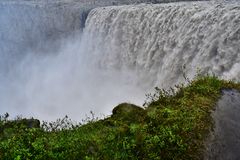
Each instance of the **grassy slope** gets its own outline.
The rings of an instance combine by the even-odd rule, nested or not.
[[[203,143],[208,133],[212,126],[211,112],[214,108],[216,102],[221,95],[221,90],[225,88],[234,88],[240,90],[240,84],[235,83],[218,79],[215,77],[206,76],[208,77],[198,77],[194,80],[186,87],[176,85],[177,91],[167,91],[156,88],[156,93],[152,95],[148,95],[148,101],[144,110],[134,105],[128,104],[122,104],[114,108],[112,116],[103,120],[95,121],[91,121],[85,125],[64,130],[47,132],[40,128],[28,128],[23,125],[5,129],[0,132],[0,159],[80,159],[165,159],[202,159]],[[7,121],[2,120],[0,123],[0,128],[7,124]]]

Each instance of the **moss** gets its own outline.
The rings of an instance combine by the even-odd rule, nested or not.
[[[214,110],[215,105],[221,94],[221,89],[235,89],[240,90],[240,84],[229,81],[221,80],[216,77],[210,76],[204,77],[197,77],[186,86],[182,85],[176,86],[176,89],[164,90],[156,88],[156,92],[152,94],[148,94],[147,104],[144,109],[136,105],[125,103],[120,104],[114,108],[110,117],[97,121],[93,120],[84,125],[72,127],[68,129],[53,131],[44,131],[43,129],[25,128],[20,128],[10,127],[12,134],[0,141],[0,159],[94,159],[162,159],[166,160],[175,159],[191,159],[196,160],[203,159],[204,143],[213,125],[210,111]],[[6,120],[2,120],[0,125],[6,124]]]
[[[126,103],[122,103],[117,106],[112,110],[112,114],[111,118],[116,120],[123,121],[127,123],[137,123],[144,122],[146,115],[146,111],[142,108],[133,104]]]

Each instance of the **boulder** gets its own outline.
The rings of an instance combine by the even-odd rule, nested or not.
[[[137,106],[133,104],[126,103],[122,103],[118,105],[112,110],[112,118],[114,118],[127,122],[133,123],[137,122],[141,122],[145,120],[146,114],[145,110],[141,107]]]

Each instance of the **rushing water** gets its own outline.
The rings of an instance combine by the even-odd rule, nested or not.
[[[126,67],[135,70],[139,73],[140,80],[145,79],[143,85],[150,82],[150,86],[159,85],[162,87],[168,87],[183,81],[183,74],[191,78],[195,75],[198,69],[202,72],[216,75],[224,78],[240,80],[240,6],[235,4],[221,4],[209,2],[197,3],[187,3],[179,3],[161,4],[155,5],[147,4],[127,6],[118,6],[101,8],[97,8],[91,11],[87,19],[85,32],[87,33],[89,43],[91,47],[86,47],[93,56],[101,54],[100,59],[96,59],[96,63],[103,67],[113,68],[121,68]]]
[[[97,6],[109,5],[116,1],[83,1],[78,2],[62,1],[11,1],[1,1],[0,4],[0,100],[0,114],[8,112],[13,116],[19,115],[28,116],[33,116],[37,118],[48,120],[53,120],[67,115],[76,120],[82,120],[91,110],[98,115],[101,113],[105,114],[109,114],[113,106],[124,101],[134,102],[141,104],[144,97],[143,91],[141,91],[133,84],[129,84],[130,79],[124,72],[124,76],[119,72],[102,70],[88,66],[89,61],[83,60],[83,55],[88,53],[84,52],[84,44],[81,40],[82,30],[84,26],[89,10]],[[122,4],[128,1],[121,1]]]
[[[76,120],[81,120],[91,110],[97,114],[109,114],[114,106],[121,102],[129,102],[141,105],[144,101],[144,95],[157,85],[166,88],[180,82],[184,82],[184,75],[192,78],[199,67],[202,73],[212,73],[223,78],[240,80],[240,5],[236,3],[191,2],[162,4],[147,4],[105,7],[92,9],[87,17],[89,10],[97,4],[85,5],[78,2],[64,3],[46,3],[35,1],[20,3],[14,1],[0,4],[0,87],[0,113],[8,112],[13,115],[23,114],[25,116],[34,116],[41,119],[52,120],[67,115]]]

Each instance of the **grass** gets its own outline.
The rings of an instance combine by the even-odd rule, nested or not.
[[[154,94],[148,94],[144,109],[132,104],[123,103],[114,108],[111,116],[102,120],[90,119],[87,124],[74,126],[67,118],[49,124],[45,123],[41,126],[29,126],[27,122],[14,121],[8,120],[6,116],[1,116],[0,127],[0,159],[6,160],[39,159],[50,160],[59,159],[57,160],[66,159],[77,160],[81,159],[89,160],[102,159],[106,160],[119,159],[174,160],[172,159],[183,160],[189,159],[197,160],[203,158],[204,142],[213,126],[211,115],[211,111],[214,110],[215,105],[221,94],[221,89],[235,89],[240,90],[240,84],[229,81],[221,80],[213,76],[206,76],[204,77],[197,77],[186,86],[182,85],[175,86],[175,88],[168,91],[157,88]]]

